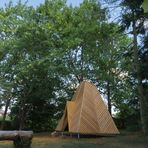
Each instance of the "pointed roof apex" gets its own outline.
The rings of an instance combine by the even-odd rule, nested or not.
[[[97,87],[89,80],[83,80],[80,84],[80,85],[83,84],[87,84]]]

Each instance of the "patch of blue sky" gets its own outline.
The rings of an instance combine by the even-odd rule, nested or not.
[[[45,2],[43,1],[45,0],[21,0],[22,3],[26,3],[27,1],[27,5],[31,6],[36,7]],[[0,7],[5,7],[5,5],[9,3],[11,1],[14,5],[18,3],[17,2],[20,0],[0,0]],[[79,4],[83,2],[83,0],[67,0],[67,3],[68,5],[79,6]]]

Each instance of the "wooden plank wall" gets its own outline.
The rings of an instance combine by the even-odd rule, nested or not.
[[[119,132],[109,112],[108,111],[106,106],[103,101],[99,92],[95,86],[95,85],[92,84],[86,81],[83,81],[78,88],[73,98],[72,97],[72,101],[68,101],[66,106],[64,114],[59,123],[56,129],[56,130],[61,131],[63,131],[66,126],[65,124],[68,124],[69,130],[69,132],[77,133],[90,134],[99,134],[97,133],[104,134],[119,134]]]

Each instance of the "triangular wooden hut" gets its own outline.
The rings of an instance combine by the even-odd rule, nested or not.
[[[71,101],[67,101],[67,102],[64,113],[56,128],[56,131],[67,131],[72,133],[87,134],[119,134],[119,132],[110,114],[107,109],[107,108],[102,99],[99,92],[96,87],[96,86],[87,81],[83,81],[79,86],[76,91]]]

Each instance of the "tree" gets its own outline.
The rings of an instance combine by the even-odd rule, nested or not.
[[[143,0],[136,1],[122,0],[120,4],[123,9],[122,18],[122,29],[128,31],[130,31],[130,33],[133,37],[131,38],[133,39],[131,52],[129,52],[133,54],[131,55],[132,59],[133,65],[132,71],[133,77],[138,83],[135,83],[135,85],[138,91],[138,95],[140,106],[140,113],[142,129],[144,133],[147,133],[147,125],[146,121],[147,115],[145,110],[146,106],[145,107],[146,101],[146,99],[145,98],[142,80],[142,74],[141,67],[142,69],[141,62],[139,56],[139,52],[141,48],[138,43],[138,39],[140,34],[143,35],[145,31],[144,26],[144,15],[143,10],[141,6],[143,2]]]
[[[39,123],[46,123],[45,120],[51,121],[54,117],[53,107],[56,103],[56,100],[53,99],[55,94],[54,92],[56,87],[59,85],[58,80],[55,75],[57,71],[53,72],[54,66],[53,56],[49,56],[55,53],[50,51],[53,51],[57,48],[56,45],[57,44],[55,34],[55,30],[54,25],[50,30],[47,26],[46,19],[43,15],[42,20],[40,15],[36,12],[34,8],[18,3],[16,6],[10,5],[2,11],[2,15],[4,16],[4,20],[1,25],[6,26],[3,31],[4,36],[1,41],[1,44],[4,44],[1,48],[2,53],[1,60],[1,68],[3,69],[2,74],[6,77],[6,81],[10,80],[13,84],[12,89],[14,90],[14,94],[13,98],[15,101],[13,102],[11,116],[14,121],[18,116],[19,129],[24,129],[28,126],[33,125],[36,119],[31,118],[31,114],[33,116],[36,110],[40,108],[40,111],[45,114],[35,128],[40,127],[43,131],[45,127],[41,127]],[[38,111],[38,117],[42,118],[41,115]],[[47,111],[52,111],[47,115]],[[39,103],[35,103],[37,99]],[[51,102],[55,102],[52,105]],[[5,45],[5,41],[7,41]]]
[[[0,11],[3,18],[1,25],[3,32],[1,35],[0,45],[1,61],[0,65],[2,69],[2,73],[6,82],[12,82],[13,98],[11,109],[11,118],[16,128],[22,129],[31,128],[36,131],[49,129],[54,127],[56,120],[63,111],[66,100],[70,99],[78,84],[83,80],[88,79],[96,83],[102,92],[108,94],[108,106],[111,113],[111,105],[113,104],[120,108],[120,106],[115,97],[120,97],[122,95],[124,83],[120,77],[121,74],[126,73],[121,66],[125,59],[121,59],[125,46],[129,41],[126,35],[118,32],[119,26],[115,23],[108,23],[106,15],[106,9],[102,9],[99,2],[86,0],[78,7],[67,6],[65,0],[46,0],[45,3],[36,8],[29,7],[19,2],[16,6],[11,5],[7,8]],[[122,92],[116,91],[116,85],[118,88],[122,87]],[[51,123],[52,127],[48,127],[49,123]]]
[[[138,93],[140,105],[140,111],[141,121],[142,129],[145,134],[148,132],[148,129],[146,120],[146,116],[147,116],[145,108],[146,108],[145,103],[146,105],[145,100],[146,100],[145,98],[143,86],[142,81],[141,64],[139,58],[139,53],[138,55],[139,50],[138,43],[138,36],[143,30],[143,11],[141,7],[143,1],[137,1],[131,2],[127,0],[125,0],[124,2],[123,0],[123,5],[125,5],[129,11],[123,15],[123,22],[125,22],[126,27],[127,27],[131,26],[132,28],[131,34],[133,35],[133,57],[134,65],[133,65],[135,69],[136,77],[136,78],[138,82],[137,89],[138,87]]]
[[[3,129],[5,125],[5,121],[8,109],[9,107],[10,109],[10,105],[13,98],[13,90],[14,82],[13,84],[14,77],[14,73],[12,72],[10,73],[11,69],[12,70],[9,64],[12,62],[11,59],[11,55],[9,52],[12,46],[14,32],[16,31],[15,28],[19,22],[20,21],[15,18],[17,17],[12,15],[14,12],[15,11],[13,7],[12,9],[12,4],[11,1],[5,9],[0,8],[0,17],[1,21],[0,25],[1,27],[0,36],[0,61],[1,59],[0,66],[1,70],[0,74],[1,82],[1,94],[2,102],[4,103],[3,106],[5,106],[1,128]],[[16,11],[18,11],[18,7],[15,7]]]
[[[12,88],[11,84],[12,85],[10,82],[6,82],[2,76],[0,80],[1,85],[0,88],[1,94],[0,98],[1,102],[1,106],[2,106],[6,107],[4,108],[4,112],[1,123],[1,129],[3,130],[5,126],[5,122],[7,115],[8,109],[10,106],[11,101],[12,99],[13,93],[11,89]]]

